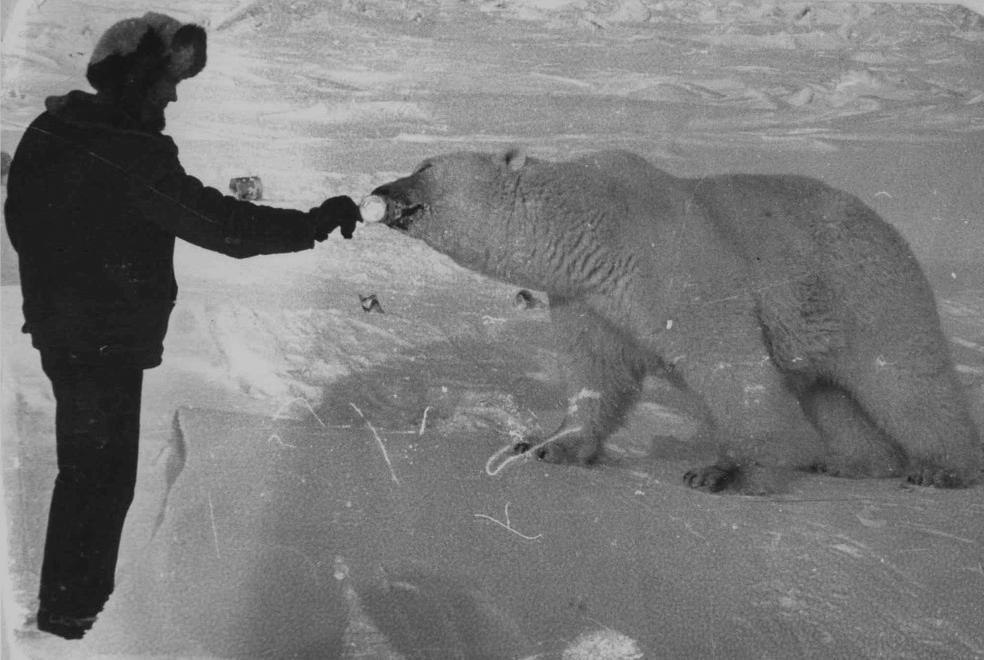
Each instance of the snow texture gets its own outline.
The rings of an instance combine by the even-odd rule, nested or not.
[[[680,475],[708,457],[689,403],[654,381],[629,423],[612,441],[612,464],[589,469],[517,461],[491,477],[483,468],[501,448],[532,431],[550,429],[563,414],[561,375],[545,308],[514,307],[515,289],[464,271],[442,256],[377,224],[365,224],[350,242],[335,236],[308,253],[236,261],[182,244],[175,259],[181,290],[166,344],[165,364],[146,374],[138,492],[125,529],[116,592],[88,637],[71,643],[38,633],[31,623],[54,463],[53,397],[21,324],[15,257],[4,235],[2,256],[2,454],[8,575],[3,597],[4,651],[25,658],[238,657],[299,658],[984,657],[984,488],[947,492],[805,475],[775,498],[717,497],[685,489]],[[209,29],[209,64],[199,76],[182,83],[167,120],[187,170],[223,191],[234,176],[260,176],[267,204],[306,209],[337,193],[361,200],[378,184],[406,174],[424,157],[453,149],[497,150],[519,142],[537,156],[556,160],[603,148],[630,148],[682,175],[740,171],[807,173],[857,194],[907,236],[933,281],[959,373],[979,422],[984,408],[984,17],[959,5],[699,0],[215,0],[173,0],[165,11]],[[117,19],[160,7],[136,0],[23,0],[3,4],[2,149],[10,154],[47,96],[85,87],[84,67],[100,32]],[[359,298],[375,293],[384,313],[364,313]]]

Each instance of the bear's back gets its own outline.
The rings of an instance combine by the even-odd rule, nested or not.
[[[749,284],[764,314],[779,319],[777,325],[808,334],[819,318],[832,327],[862,323],[885,325],[899,323],[913,333],[927,336],[938,332],[934,298],[928,282],[906,241],[897,231],[857,197],[811,178],[799,176],[727,175],[704,179],[695,184],[695,200],[701,205],[709,222],[739,253],[751,278]],[[810,308],[810,318],[803,317],[805,308]]]
[[[756,175],[739,174],[716,176],[695,180],[694,198],[716,230],[738,248],[749,261],[757,263],[788,259],[805,260],[818,269],[826,263],[840,268],[843,263],[859,259],[913,262],[912,252],[899,233],[855,196],[809,177],[794,175]]]

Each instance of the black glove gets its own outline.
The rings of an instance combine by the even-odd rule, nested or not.
[[[319,242],[325,240],[336,227],[340,227],[342,236],[348,240],[352,237],[357,222],[363,222],[358,205],[349,196],[336,196],[328,199],[318,207],[311,210],[314,216],[315,230],[314,239]]]

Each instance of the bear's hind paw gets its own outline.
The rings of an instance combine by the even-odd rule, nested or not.
[[[973,471],[942,467],[930,464],[912,466],[906,474],[905,481],[910,484],[920,486],[930,486],[940,488],[963,488],[975,484],[977,475]]]

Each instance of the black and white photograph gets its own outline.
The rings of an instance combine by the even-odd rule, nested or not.
[[[2,658],[33,660],[379,659],[383,660],[984,659],[984,2],[709,0],[3,0],[0,71],[0,401]]]

